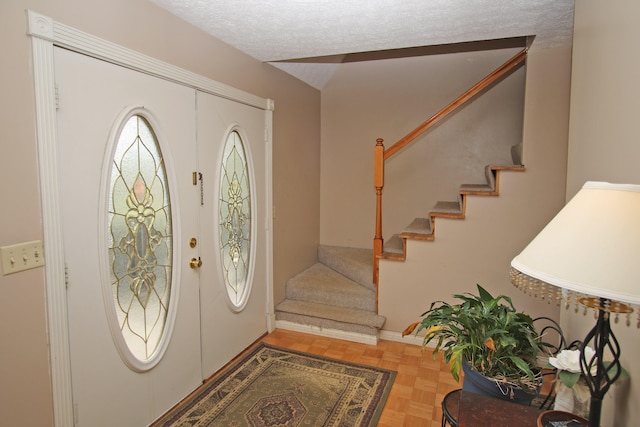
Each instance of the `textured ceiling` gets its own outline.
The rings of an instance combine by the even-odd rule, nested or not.
[[[261,61],[270,62],[320,90],[339,65],[335,55],[527,36],[535,36],[534,46],[543,48],[571,45],[573,30],[574,0],[151,0],[175,15]],[[322,60],[318,57],[333,56],[333,61]]]

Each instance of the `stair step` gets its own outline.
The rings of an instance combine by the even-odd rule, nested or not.
[[[457,216],[463,214],[462,205],[461,201],[438,201],[431,211],[429,213],[430,216],[442,216],[440,215],[449,216]]]
[[[465,184],[460,187],[460,194],[471,194],[475,195],[482,194],[495,194],[495,189],[491,185],[483,184]]]
[[[384,246],[384,252],[390,254],[404,254],[404,239],[402,239],[400,235],[397,234],[392,236],[389,240],[385,241]]]
[[[318,261],[323,264],[359,284],[367,288],[375,291],[375,285],[373,282],[373,254],[371,249],[367,249],[343,247],[324,245],[320,245],[318,249]]]
[[[385,241],[382,257],[386,259],[405,260],[405,239],[431,241],[435,239],[432,230],[432,222],[430,218],[416,218],[399,234],[394,235],[387,241]]]
[[[317,263],[306,270],[288,280],[286,286],[286,298],[293,300],[310,302],[346,308],[353,308],[363,310],[375,311],[375,292],[351,280],[321,263]]]
[[[487,165],[485,168],[486,183],[482,184],[463,184],[459,189],[460,194],[471,195],[497,195],[496,181],[496,177],[495,170],[503,168],[490,165]]]
[[[347,331],[370,335],[377,335],[379,329],[384,325],[386,318],[369,311],[344,308],[308,302],[285,299],[276,306],[276,320],[285,320],[300,324],[304,324],[323,328],[327,328]]]
[[[418,240],[433,240],[432,225],[430,218],[415,218],[401,233],[400,237],[406,238],[410,238]]]

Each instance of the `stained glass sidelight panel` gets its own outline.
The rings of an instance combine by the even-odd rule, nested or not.
[[[111,270],[111,290],[119,328],[130,352],[140,361],[148,360],[154,355],[163,337],[171,293],[172,261],[172,222],[166,172],[161,151],[155,133],[147,120],[142,115],[134,115],[127,120],[118,138],[111,169],[108,225],[109,229],[108,248]]]
[[[248,166],[242,139],[239,133],[234,130],[229,135],[225,144],[222,162],[219,197],[219,215],[220,245],[222,261],[222,271],[229,299],[234,307],[241,308],[248,297],[248,276],[250,264],[251,234],[251,193]]]

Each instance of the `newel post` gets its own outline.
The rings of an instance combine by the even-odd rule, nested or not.
[[[378,286],[378,271],[379,257],[383,251],[382,222],[382,190],[384,186],[384,150],[383,139],[377,138],[374,150],[374,184],[376,191],[376,213],[375,236],[373,242],[373,282]]]

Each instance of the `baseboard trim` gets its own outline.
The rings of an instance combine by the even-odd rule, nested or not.
[[[380,339],[383,340],[392,341],[407,344],[422,346],[423,342],[423,336],[417,336],[414,334],[410,334],[404,337],[403,337],[401,332],[392,331],[386,330],[380,330]]]
[[[377,345],[380,340],[384,340],[419,346],[423,346],[423,336],[412,334],[403,337],[401,332],[385,330],[381,330],[377,336],[339,330],[328,328],[324,328],[316,326],[299,324],[284,320],[275,320],[275,328],[316,335],[331,338],[338,339],[372,345]],[[433,348],[432,343],[425,347]]]
[[[372,345],[378,345],[378,336],[357,333],[309,325],[303,325],[284,320],[276,320],[275,325],[277,329],[281,329],[310,334],[331,338],[355,342]]]

